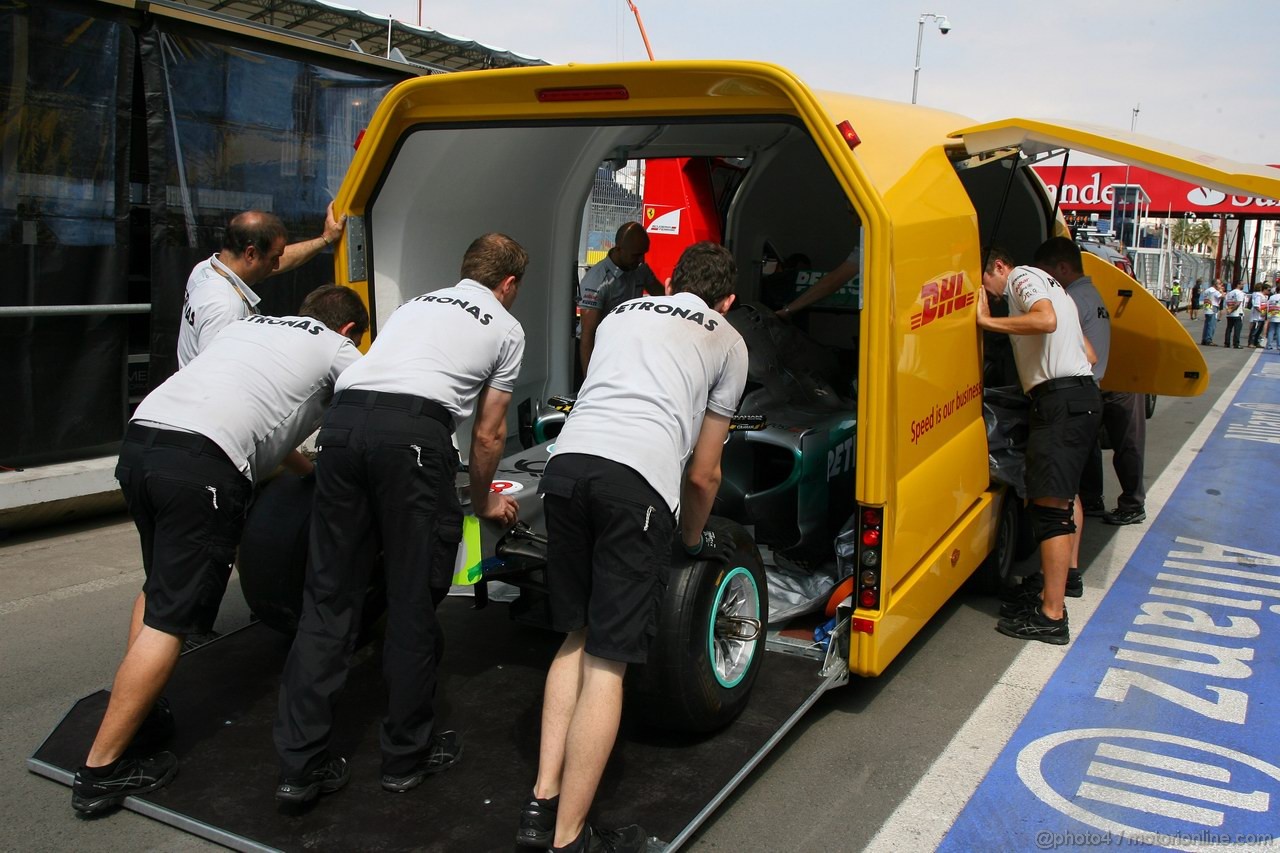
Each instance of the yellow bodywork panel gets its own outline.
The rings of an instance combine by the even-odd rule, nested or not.
[[[1082,253],[1084,272],[1091,277],[1111,317],[1111,344],[1106,373],[1101,384],[1105,390],[1153,393],[1166,396],[1196,396],[1206,390],[1209,380],[1209,371],[1200,349],[1177,318],[1138,282],[1113,265],[1092,254]]]
[[[1186,181],[1226,192],[1280,199],[1280,170],[1264,166],[1240,163],[1154,138],[1098,125],[1058,121],[1013,118],[956,130],[949,135],[954,138],[963,138],[967,152],[973,154],[1016,146],[1029,153],[1064,148],[1142,167]]]

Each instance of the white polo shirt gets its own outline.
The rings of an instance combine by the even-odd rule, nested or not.
[[[177,352],[179,368],[183,368],[210,344],[216,335],[229,324],[257,313],[260,297],[219,259],[216,254],[194,267],[188,279],[178,337]]]
[[[203,435],[217,444],[244,475],[254,482],[270,472],[309,434],[318,427],[339,376],[361,357],[353,343],[314,318],[254,316],[234,322],[223,329],[201,354],[148,395],[139,406],[131,420],[159,424]]]
[[[1088,360],[1076,304],[1057,280],[1041,270],[1026,266],[1017,266],[1010,272],[1005,296],[1008,302],[1010,318],[1027,314],[1035,303],[1044,299],[1049,299],[1056,314],[1056,330],[1050,334],[1009,335],[1022,388],[1025,392],[1050,379],[1092,375],[1092,367]]]
[[[604,318],[589,372],[572,411],[556,441],[556,453],[583,453],[613,460],[636,470],[666,501],[673,512],[678,511],[684,465],[690,457],[707,410],[729,417],[736,412],[747,378],[747,348],[740,334],[719,314],[690,292],[669,296],[640,298],[623,303]]]
[[[523,356],[525,337],[520,324],[502,305],[487,286],[465,278],[459,284],[414,298],[397,308],[373,342],[365,358],[341,377],[336,390],[359,389],[416,395],[434,401],[450,411],[457,422],[470,416],[481,387],[487,385],[504,392],[513,392]]]
[[[1247,300],[1247,296],[1241,288],[1237,287],[1229,291],[1224,298],[1225,302],[1224,309],[1225,316],[1230,318],[1235,317],[1242,317],[1245,305]]]

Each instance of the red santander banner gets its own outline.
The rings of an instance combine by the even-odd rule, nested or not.
[[[1249,196],[1230,195],[1215,189],[1206,188],[1137,167],[1118,165],[1094,166],[1068,166],[1060,193],[1058,184],[1063,172],[1059,165],[1032,166],[1049,189],[1051,196],[1060,195],[1060,208],[1065,211],[1111,213],[1116,185],[1140,185],[1150,199],[1150,216],[1181,216],[1194,212],[1197,216],[1218,214],[1257,215],[1269,218],[1280,218],[1280,201]]]

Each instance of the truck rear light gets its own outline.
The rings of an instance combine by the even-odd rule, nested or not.
[[[615,100],[629,100],[629,92],[625,86],[598,86],[594,87],[579,87],[539,89],[536,94],[539,102],[547,103],[554,102],[569,102]]]
[[[859,523],[858,551],[857,558],[861,568],[858,574],[858,589],[856,597],[857,606],[861,609],[880,609],[881,555],[883,541],[883,509],[875,507],[861,507],[857,516]]]

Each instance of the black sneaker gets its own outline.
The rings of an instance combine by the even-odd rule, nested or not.
[[[176,730],[176,722],[167,698],[160,697],[139,727],[130,745],[126,751],[126,755],[133,757],[149,756],[158,751],[171,740]]]
[[[1124,525],[1140,523],[1146,520],[1145,509],[1122,509],[1118,508],[1108,513],[1103,519],[1105,523],[1113,525]]]
[[[995,629],[1004,635],[1025,640],[1035,640],[1057,645],[1066,645],[1070,639],[1067,614],[1065,610],[1062,620],[1048,619],[1038,606],[1017,617],[999,620]]]
[[[1108,512],[1104,500],[1100,499],[1081,499],[1082,509],[1083,515],[1087,517],[1103,517]]]
[[[587,824],[576,840],[565,847],[550,847],[553,853],[617,853],[644,853],[648,847],[648,836],[642,827],[633,824],[612,830],[598,830]]]
[[[1001,602],[1014,603],[1022,601],[1032,594],[1038,602],[1040,593],[1043,588],[1043,575],[1038,572],[1031,575],[1025,576],[1018,585],[1006,588],[1000,595]],[[1082,597],[1084,588],[1081,570],[1074,568],[1068,569],[1065,591],[1065,596],[1075,598]]]
[[[381,779],[382,788],[387,792],[403,793],[419,786],[427,776],[447,770],[459,760],[462,749],[462,737],[455,731],[445,731],[433,736],[430,743],[426,759],[409,774],[401,776],[384,774]]]
[[[1037,607],[1041,602],[1040,589],[1019,588],[1020,592],[1018,597],[1002,602],[999,611],[999,618],[1004,619],[1016,618]]]
[[[516,844],[547,849],[553,843],[559,796],[541,800],[532,795],[522,809],[516,840]]]
[[[121,758],[107,777],[99,778],[86,766],[79,767],[74,779],[72,793],[72,806],[76,812],[89,815],[101,813],[117,807],[128,797],[151,792],[169,783],[177,773],[179,764],[177,757],[171,752],[162,752],[146,758]]]
[[[346,785],[349,779],[350,772],[345,758],[331,757],[317,768],[300,777],[282,780],[277,787],[275,796],[278,801],[291,805],[300,806],[314,801],[319,795],[336,792]]]

